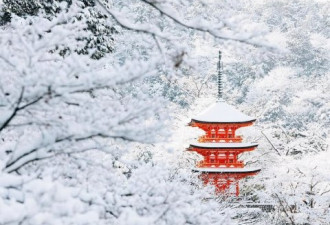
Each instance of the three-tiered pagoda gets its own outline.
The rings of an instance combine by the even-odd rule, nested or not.
[[[218,101],[212,105],[200,114],[192,118],[191,122],[189,124],[190,126],[197,127],[205,131],[205,135],[199,138],[197,143],[191,144],[187,151],[193,151],[203,156],[204,158],[193,171],[200,172],[204,184],[210,183],[216,186],[216,192],[239,195],[239,180],[248,176],[252,176],[258,173],[261,169],[257,168],[246,168],[243,161],[238,160],[239,155],[245,152],[254,150],[259,145],[255,143],[242,143],[242,136],[236,135],[236,131],[240,128],[252,125],[255,121],[255,119],[242,113],[224,101],[222,95],[222,82],[221,59],[221,52],[219,52],[218,73]]]

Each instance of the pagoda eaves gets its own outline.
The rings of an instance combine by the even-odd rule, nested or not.
[[[261,171],[261,169],[259,168],[197,168],[199,167],[193,169],[193,171],[199,172],[216,173],[253,173],[253,174]]]
[[[221,142],[205,143],[198,142],[196,143],[190,144],[190,147],[192,147],[204,149],[240,149],[251,148],[255,148],[259,145],[256,143],[225,143]]]
[[[256,119],[247,115],[246,115],[239,111],[229,104],[222,100],[223,101],[217,101],[217,102],[213,104],[201,113],[198,115],[192,118],[191,123],[199,123],[230,124],[249,123],[253,123]]]

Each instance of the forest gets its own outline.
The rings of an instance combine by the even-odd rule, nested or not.
[[[330,225],[330,4],[327,0],[148,0],[0,0],[0,225],[110,225],[242,225],[255,224]],[[254,125],[237,131],[247,141],[259,144],[256,150],[242,154],[239,159],[247,166],[260,167],[261,171],[255,176],[240,180],[240,197],[215,192],[214,185],[204,185],[199,174],[192,170],[203,157],[186,149],[204,132],[188,125],[192,118],[217,100],[218,51],[222,51],[223,97],[226,102],[245,114],[257,119]],[[265,210],[247,205],[270,205],[271,209]]]

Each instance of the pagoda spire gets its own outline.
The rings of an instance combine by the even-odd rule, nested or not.
[[[223,93],[222,78],[221,63],[221,58],[222,54],[220,50],[219,53],[218,68],[218,102],[224,101],[223,98]]]

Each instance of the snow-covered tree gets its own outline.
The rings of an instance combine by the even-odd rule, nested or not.
[[[295,224],[329,224],[329,170],[326,160],[329,156],[329,86],[327,69],[329,64],[329,30],[327,16],[330,4],[320,1],[239,1],[140,0],[8,1],[0,1],[0,188],[0,224],[236,224],[290,223]],[[275,210],[269,213],[253,210],[233,209],[232,200],[214,197],[212,188],[203,187],[197,175],[190,172],[198,157],[183,151],[191,139],[198,136],[199,131],[186,127],[190,117],[215,99],[216,62],[219,49],[223,52],[223,71],[225,75],[225,99],[231,103],[240,104],[239,108],[258,119],[256,127],[243,131],[248,140],[260,142],[258,150],[243,156],[248,165],[254,164],[263,167],[262,172],[252,179],[243,180],[241,200],[274,203]]]
[[[0,91],[0,135],[1,139],[0,162],[0,189],[1,223],[6,224],[139,224],[207,224],[230,223],[231,217],[224,205],[209,198],[208,192],[195,187],[199,185],[189,170],[175,167],[170,169],[160,160],[148,155],[146,149],[151,151],[168,150],[158,145],[153,149],[142,144],[154,143],[167,137],[168,102],[150,84],[153,79],[175,79],[183,75],[183,71],[192,66],[186,42],[194,39],[192,33],[205,34],[219,41],[234,41],[252,45],[266,45],[259,42],[261,32],[257,29],[241,30],[237,19],[227,24],[215,15],[206,17],[198,16],[200,12],[195,12],[196,7],[202,7],[213,13],[214,5],[197,2],[190,6],[189,1],[176,2],[172,1],[98,1],[92,2],[92,9],[78,1],[53,3],[55,11],[49,12],[45,6],[37,4],[35,11],[23,2],[6,2],[7,6],[11,3],[26,7],[31,11],[11,12],[9,22],[0,27],[0,66],[1,70]],[[110,28],[114,28],[114,51],[94,60],[93,51],[80,52],[95,38],[95,33],[89,27],[88,21],[95,17],[94,13],[105,16],[101,19]]]
[[[114,48],[113,35],[116,32],[114,28],[109,25],[107,16],[101,13],[95,7],[94,1],[85,0],[75,2],[74,7],[78,7],[82,10],[76,15],[75,15],[78,20],[83,19],[86,25],[85,29],[90,31],[87,36],[80,35],[77,39],[85,44],[75,49],[64,49],[60,54],[66,54],[70,51],[76,51],[80,54],[90,55],[94,59],[104,58],[105,54],[113,52]],[[41,15],[46,18],[50,18],[55,17],[64,10],[70,8],[73,1],[69,0],[64,1],[62,0],[51,1],[43,0],[35,0],[23,1],[19,0],[9,1],[5,0],[0,13],[0,24],[4,25],[10,22],[12,17],[15,16],[24,17]]]

